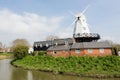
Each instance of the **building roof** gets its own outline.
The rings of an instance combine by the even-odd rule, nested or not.
[[[46,46],[46,44],[51,45],[52,45],[52,42],[50,41],[36,41],[38,42],[34,42],[34,46],[38,45],[37,46],[43,45],[41,46]]]
[[[50,50],[58,50],[56,51],[61,50],[67,50],[79,48],[111,48],[112,46],[107,42],[83,42],[81,43],[74,43],[71,45],[64,45],[52,46],[47,49]]]
[[[51,40],[47,41],[40,41],[34,42],[34,46],[38,45],[37,46],[43,45],[41,46],[46,46],[46,44],[49,45],[57,45],[55,44],[60,45],[65,45],[66,43],[70,44],[74,43],[73,42],[72,38],[66,38],[62,39],[54,39],[52,42]]]
[[[84,42],[82,43],[74,43],[71,48],[71,49],[78,48],[111,48],[112,46],[108,43],[110,42]]]
[[[70,46],[66,45],[62,45],[58,46],[52,46],[47,49],[48,51],[51,50],[59,51],[60,50],[70,50]]]
[[[56,44],[56,43],[60,45],[65,44],[66,44],[67,41],[68,44],[72,44],[73,42],[72,38],[66,38],[62,39],[56,39],[54,40],[54,44]]]

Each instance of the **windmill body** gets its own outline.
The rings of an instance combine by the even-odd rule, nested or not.
[[[81,34],[86,33],[90,33],[90,31],[88,27],[87,20],[86,22],[86,17],[81,13],[77,15],[76,14],[77,19],[75,23],[74,34],[80,34],[83,33]]]
[[[77,42],[88,42],[97,41],[99,38],[100,40],[100,38],[99,34],[95,33],[91,33],[88,26],[86,18],[83,14],[84,13],[80,13],[76,15],[75,14],[76,19],[75,24],[73,35],[73,37],[76,43]]]

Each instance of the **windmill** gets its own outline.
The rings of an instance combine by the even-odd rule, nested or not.
[[[90,33],[90,30],[89,30],[86,18],[84,15],[85,12],[89,6],[87,6],[82,12],[77,14],[76,16],[75,14],[76,19],[75,24],[74,33],[72,33],[76,35],[77,34]]]
[[[84,14],[88,8],[90,6],[88,5],[83,11],[75,15],[71,12],[71,14],[75,16],[76,18],[76,20],[71,24],[75,23],[74,32],[73,31],[73,36],[75,40],[75,42],[86,42],[97,41],[99,38],[100,40],[100,38],[99,34],[95,33],[90,33],[90,32],[87,22],[86,18]]]

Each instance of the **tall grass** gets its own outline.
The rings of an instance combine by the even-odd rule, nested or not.
[[[86,75],[99,75],[103,74],[101,75],[115,76],[120,77],[120,57],[116,56],[112,56],[96,57],[90,57],[86,56],[82,57],[76,57],[74,56],[65,58],[61,57],[56,58],[49,56],[26,56],[25,58],[18,60],[14,61],[13,64],[19,66],[21,66],[25,68],[32,69],[52,71],[55,73],[63,73],[68,74],[83,75],[81,74]]]

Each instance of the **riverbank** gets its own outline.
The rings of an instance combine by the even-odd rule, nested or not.
[[[105,78],[120,78],[120,57],[116,56],[96,57],[98,58],[92,57],[73,57],[63,58],[61,57],[57,58],[45,56],[27,56],[22,59],[18,60],[15,60],[11,63],[14,65],[18,67],[21,67],[27,69],[31,69],[35,70],[46,71],[53,72],[55,74],[61,74],[74,75],[86,77],[90,77]]]
[[[13,58],[13,54],[11,53],[0,53],[0,60],[3,59],[8,59]]]

